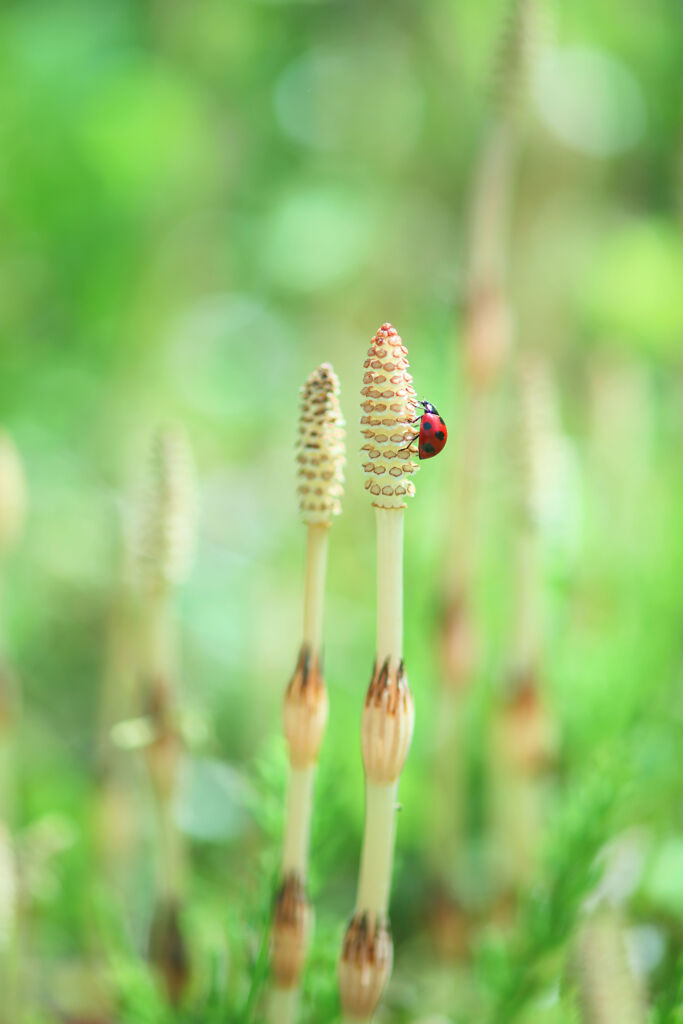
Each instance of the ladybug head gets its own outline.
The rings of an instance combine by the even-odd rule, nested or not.
[[[420,400],[417,404],[422,406],[424,413],[429,414],[438,414],[436,408],[432,404],[425,400]]]

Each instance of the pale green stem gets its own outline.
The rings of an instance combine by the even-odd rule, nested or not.
[[[290,766],[283,842],[282,875],[295,871],[303,883],[307,881],[315,769],[315,763],[301,768]],[[304,583],[302,644],[308,648],[312,662],[319,661],[322,648],[325,587],[329,536],[329,523],[307,524],[307,541]],[[298,1015],[300,986],[285,989],[274,986],[271,991],[268,1006],[268,1020],[273,1024],[295,1024]]]
[[[0,990],[2,994],[2,1004],[8,1021],[19,1020],[22,1014],[21,963],[22,941],[21,901],[18,889],[18,874],[11,827],[14,812],[15,782],[15,760],[16,716],[18,709],[12,705],[6,710],[10,717],[6,723],[0,723],[0,840],[4,845],[0,869],[8,876],[0,879],[3,895],[7,903],[3,910],[6,915],[4,934],[0,934]],[[4,655],[4,644],[2,606],[4,583],[3,566],[0,559],[0,663]],[[11,702],[11,694],[7,697]]]
[[[271,992],[269,1002],[269,1020],[276,1024],[295,1024],[298,1015],[299,1001],[299,991],[298,987],[285,989],[274,987]]]
[[[404,509],[376,509],[377,537],[377,662],[380,667],[389,656],[391,666],[396,669],[402,658],[403,628],[403,543]]]
[[[395,837],[398,780],[387,785],[366,781],[366,798],[365,821],[356,907],[357,912],[368,911],[382,918],[388,913]]]
[[[156,686],[161,687],[161,700],[173,701],[172,688],[174,661],[173,625],[169,590],[165,588],[148,594],[144,614],[141,665],[143,685],[149,693],[154,693]],[[173,816],[173,802],[177,778],[168,778],[164,780],[164,793],[157,793],[157,807],[159,827],[159,882],[161,898],[177,899],[182,891],[183,865],[182,840]],[[164,761],[168,759],[168,771],[172,771],[175,758],[169,759],[163,747],[150,751],[150,757],[158,756],[160,760],[159,772],[163,775],[167,770]],[[171,708],[166,706],[162,711],[162,717],[167,716]]]
[[[476,177],[471,212],[469,236],[469,287],[499,282],[504,274],[506,253],[505,236],[509,215],[511,176],[515,145],[514,132],[505,120],[499,118],[492,126],[482,152]]]
[[[383,917],[388,912],[395,837],[398,779],[389,784],[378,784],[366,778],[366,811],[356,907],[357,911],[368,911]],[[402,659],[403,615],[403,539],[404,517],[403,510],[376,509],[377,539],[377,663],[380,667],[388,657],[391,670],[396,671]]]
[[[160,891],[163,899],[174,900],[181,896],[184,860],[181,837],[173,815],[173,797],[166,799],[160,800],[158,806],[160,875]]]
[[[315,765],[310,765],[301,769],[292,768],[290,774],[283,848],[282,867],[283,874],[295,870],[303,880],[307,878],[310,837],[310,827],[313,799],[313,789]]]
[[[515,600],[516,608],[516,617],[513,642],[512,659],[513,668],[526,670],[535,665],[540,652],[541,642],[541,601],[537,533],[531,525],[523,525],[520,529],[516,544],[517,575]]]
[[[143,683],[148,686],[161,678],[170,683],[173,665],[173,642],[170,594],[167,588],[147,593],[143,614],[143,631],[141,657],[141,668]]]
[[[304,588],[303,642],[308,647],[313,655],[318,656],[322,646],[325,583],[329,533],[329,524],[309,524],[307,531],[306,566]]]

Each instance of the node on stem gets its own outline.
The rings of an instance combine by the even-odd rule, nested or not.
[[[344,1014],[352,1020],[366,1020],[372,1016],[390,976],[393,962],[393,943],[388,918],[378,918],[363,912],[354,914],[346,930],[339,967],[339,980],[341,1001]]]

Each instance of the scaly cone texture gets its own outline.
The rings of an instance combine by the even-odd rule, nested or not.
[[[377,531],[377,655],[363,709],[361,741],[366,783],[366,814],[356,907],[346,931],[339,964],[339,982],[343,1012],[349,1021],[370,1021],[392,971],[393,949],[388,913],[395,833],[398,782],[411,742],[415,708],[402,657],[402,554],[405,499],[416,492],[410,477],[417,468],[407,449],[415,432],[416,396],[408,369],[407,351],[392,325],[384,323],[371,343],[363,379],[361,429],[366,441],[362,448],[366,485],[376,509]]]
[[[143,696],[153,735],[144,753],[158,813],[160,866],[159,873],[159,891],[150,933],[149,955],[163,980],[169,1000],[175,1005],[179,1004],[189,979],[189,963],[181,926],[183,855],[181,839],[173,818],[172,805],[177,781],[182,744],[177,725],[175,682],[176,669],[170,601],[174,587],[185,578],[191,565],[196,529],[196,501],[190,449],[184,434],[178,427],[159,431],[153,441],[141,517],[138,548],[140,593],[143,607],[143,648],[141,654],[141,677]]]
[[[333,517],[340,513],[345,455],[344,426],[339,404],[339,382],[331,366],[325,362],[311,374],[302,388],[298,445],[299,481],[298,490],[301,518],[307,528],[307,543],[304,590],[303,636],[295,671],[286,690],[283,709],[284,731],[290,758],[290,772],[282,857],[281,882],[275,901],[272,930],[271,963],[274,984],[270,996],[268,1012],[271,1024],[292,1024],[297,1015],[300,982],[313,927],[313,912],[306,890],[315,768],[328,717],[328,700],[322,670],[321,656],[326,568],[329,530]]]
[[[494,72],[494,90],[491,125],[479,162],[473,190],[468,247],[467,300],[463,342],[463,355],[471,391],[484,393],[496,386],[512,344],[512,320],[505,293],[508,225],[521,128],[532,71],[540,45],[540,14],[536,0],[512,0],[500,40],[498,60]]]
[[[341,512],[340,498],[343,492],[343,473],[345,457],[344,425],[339,402],[339,381],[330,363],[323,363],[311,374],[302,388],[298,444],[299,482],[298,491],[301,516],[304,523],[329,525],[333,517]]]
[[[410,477],[419,468],[406,448],[416,431],[412,422],[417,417],[416,394],[408,368],[407,350],[392,324],[384,323],[372,340],[364,366],[361,411],[361,432],[366,441],[360,451],[365,454],[363,469],[367,476],[365,487],[373,497],[373,505],[380,509],[400,509],[406,507],[406,498],[414,495],[415,489]]]
[[[183,582],[189,572],[193,560],[196,530],[196,496],[191,455],[186,435],[178,426],[160,429],[153,439],[141,511],[138,552],[140,577],[143,588],[162,593]]]
[[[498,116],[512,118],[520,116],[527,105],[530,79],[540,46],[547,34],[547,19],[539,4],[539,0],[513,0],[505,17],[505,22],[499,43],[497,64],[494,71],[493,105]]]

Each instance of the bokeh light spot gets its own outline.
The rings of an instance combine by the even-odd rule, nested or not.
[[[567,145],[593,156],[606,157],[624,152],[634,147],[643,134],[646,118],[642,90],[630,70],[607,53],[584,47],[550,49],[538,62],[533,85],[535,100],[540,116],[550,131]]]

